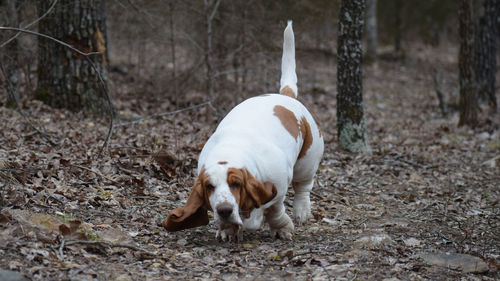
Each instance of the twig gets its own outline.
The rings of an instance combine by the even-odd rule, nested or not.
[[[24,29],[27,29],[37,23],[44,18],[52,11],[58,0],[54,0],[54,1],[52,4],[44,14],[31,23],[25,26],[24,25]],[[0,48],[2,48],[18,37],[21,33],[22,32],[17,32],[15,35],[0,45]]]
[[[147,254],[152,256],[156,256],[157,254],[133,245],[128,243],[120,242],[99,241],[83,240],[70,240],[65,243],[67,246],[76,244],[95,245],[111,247],[118,247],[131,249],[131,250],[143,252]]]
[[[99,52],[91,52],[87,53],[83,52],[64,42],[48,35],[29,30],[21,28],[0,26],[0,30],[5,30],[16,31],[33,35],[39,36],[56,42],[66,47],[83,56],[87,57],[91,55],[101,55],[101,53]]]
[[[132,0],[128,0],[128,2],[137,13],[146,15],[148,17],[146,20],[150,27],[155,28],[157,27],[154,23],[152,18],[154,17],[149,13],[138,7]]]
[[[65,245],[65,241],[64,238],[61,242],[61,244],[58,251],[59,251],[59,255],[62,260],[64,260],[64,255],[63,250]]]
[[[445,117],[447,115],[447,111],[446,104],[444,100],[444,95],[440,87],[439,82],[439,73],[437,69],[434,69],[434,73],[433,77],[435,89],[438,98],[439,104],[439,106],[443,117]]]
[[[217,2],[216,2],[210,15],[208,20],[211,21],[212,21],[216,13],[218,8],[221,1],[222,0],[217,0]]]
[[[318,198],[322,199],[324,197],[312,191],[310,191],[310,194],[313,195]]]
[[[70,164],[71,166],[79,168],[93,173],[103,178],[116,184],[118,184],[120,183],[104,175],[98,171],[93,170],[89,168],[79,165],[74,164]]]
[[[180,109],[168,112],[156,114],[149,115],[145,117],[137,119],[132,121],[119,123],[115,125],[115,127],[124,126],[139,123],[143,121],[155,118],[171,115],[190,110],[202,107],[206,105],[211,105],[211,101],[208,101],[203,103]]]
[[[330,274],[329,272],[324,265],[320,262],[320,265],[327,275],[328,276],[328,280],[334,280],[331,278],[333,278]]]

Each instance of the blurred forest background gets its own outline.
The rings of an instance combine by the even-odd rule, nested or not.
[[[492,0],[336,0],[231,1],[225,0],[0,0],[0,280],[172,280],[499,280],[500,118],[498,112],[498,80],[500,1]],[[274,240],[264,231],[244,235],[243,243],[221,243],[215,239],[215,225],[168,234],[160,225],[169,211],[184,204],[193,184],[198,154],[220,120],[233,106],[247,98],[279,90],[283,29],[291,18],[295,34],[299,100],[310,109],[325,135],[325,152],[311,196],[313,217],[305,226],[297,226],[293,241]],[[351,153],[339,143],[339,98],[343,95],[336,77],[349,66],[362,76],[362,84],[358,86],[370,153]],[[340,25],[361,27],[362,39],[342,41],[362,48],[362,53],[350,48],[347,57],[362,58],[360,66],[349,62],[339,50]],[[340,11],[347,6],[361,8],[362,15]],[[294,191],[289,191],[285,204],[290,214]]]
[[[238,102],[257,93],[277,91],[279,77],[282,29],[288,19],[293,19],[296,32],[298,56],[312,55],[323,60],[336,57],[339,1],[222,1],[217,9],[208,31],[207,18],[213,10],[215,1],[104,1],[106,22],[108,71],[112,74],[129,74],[135,83],[134,92],[148,99],[167,99],[178,105],[192,104],[206,99],[207,77],[205,56],[208,50],[207,41],[211,39],[210,60],[216,103],[221,102],[226,110]],[[382,60],[403,61],[420,46],[429,46],[445,49],[449,47],[450,53],[456,55],[458,40],[457,2],[452,0],[439,1],[435,0],[411,2],[396,0],[378,0],[376,4],[377,52]],[[8,56],[4,50],[3,63],[18,62],[19,75],[15,80],[23,87],[20,91],[22,98],[32,99],[35,95],[38,57],[37,52],[37,37],[23,34],[17,38],[18,43],[12,42],[12,48],[18,48],[18,57]],[[3,0],[2,25],[23,27],[32,22],[47,11],[37,11],[38,4],[32,1],[11,1]],[[324,77],[319,69],[310,71],[300,75],[301,88],[318,90],[316,83],[322,79],[331,79],[334,85],[334,77]],[[6,40],[13,35],[15,31],[2,31],[0,35]],[[114,99],[119,99],[124,93],[111,90]],[[41,7],[50,8],[52,1],[46,1]]]

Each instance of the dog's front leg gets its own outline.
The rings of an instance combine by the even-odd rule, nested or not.
[[[218,229],[216,233],[216,238],[224,242],[228,242],[232,241],[237,242],[242,241],[242,228],[240,225],[236,224],[221,224]]]
[[[265,217],[266,221],[269,225],[271,230],[271,236],[281,238],[281,239],[292,240],[294,229],[294,225],[290,217],[286,214],[284,204],[283,206],[283,201],[279,201],[274,204],[268,208],[265,212]]]

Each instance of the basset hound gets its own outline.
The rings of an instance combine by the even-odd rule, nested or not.
[[[248,99],[233,108],[220,123],[203,148],[198,161],[198,177],[184,207],[174,209],[161,224],[169,231],[176,231],[208,224],[209,220],[207,210],[211,210],[218,226],[217,237],[224,241],[241,239],[242,230],[258,230],[264,222],[269,224],[272,236],[291,240],[295,225],[285,211],[284,201],[289,185],[293,186],[295,192],[293,206],[296,222],[302,224],[311,216],[310,193],[313,186],[314,177],[324,150],[324,142],[321,132],[311,114],[297,99],[297,78],[295,68],[295,43],[291,21],[289,21],[284,33],[280,94],[265,94]]]

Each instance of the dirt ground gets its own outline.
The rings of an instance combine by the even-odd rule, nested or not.
[[[443,118],[439,110],[432,78],[433,65],[439,67],[441,75],[440,81],[450,103],[456,102],[456,50],[421,47],[411,51],[403,63],[384,58],[375,66],[364,67],[364,94],[367,124],[373,156],[344,153],[337,148],[335,108],[336,78],[334,59],[321,56],[298,53],[300,99],[316,116],[325,136],[326,149],[311,197],[313,217],[306,225],[296,226],[293,241],[274,240],[266,228],[255,233],[245,233],[241,243],[225,243],[215,240],[215,225],[168,234],[159,224],[169,211],[185,202],[192,186],[198,154],[219,120],[208,105],[135,123],[130,121],[152,114],[169,112],[178,108],[165,99],[146,96],[136,88],[138,81],[129,74],[110,72],[112,92],[118,115],[108,149],[100,153],[108,128],[107,121],[48,107],[36,101],[24,101],[22,110],[30,116],[30,122],[14,110],[0,107],[1,128],[0,149],[0,273],[18,277],[16,271],[33,280],[379,280],[499,280],[500,245],[500,123],[499,116],[481,112],[481,126],[475,130],[457,127],[458,115],[452,106],[449,115]],[[160,166],[152,157],[160,151],[166,152],[165,163]],[[289,215],[294,193],[290,190],[286,203]]]

